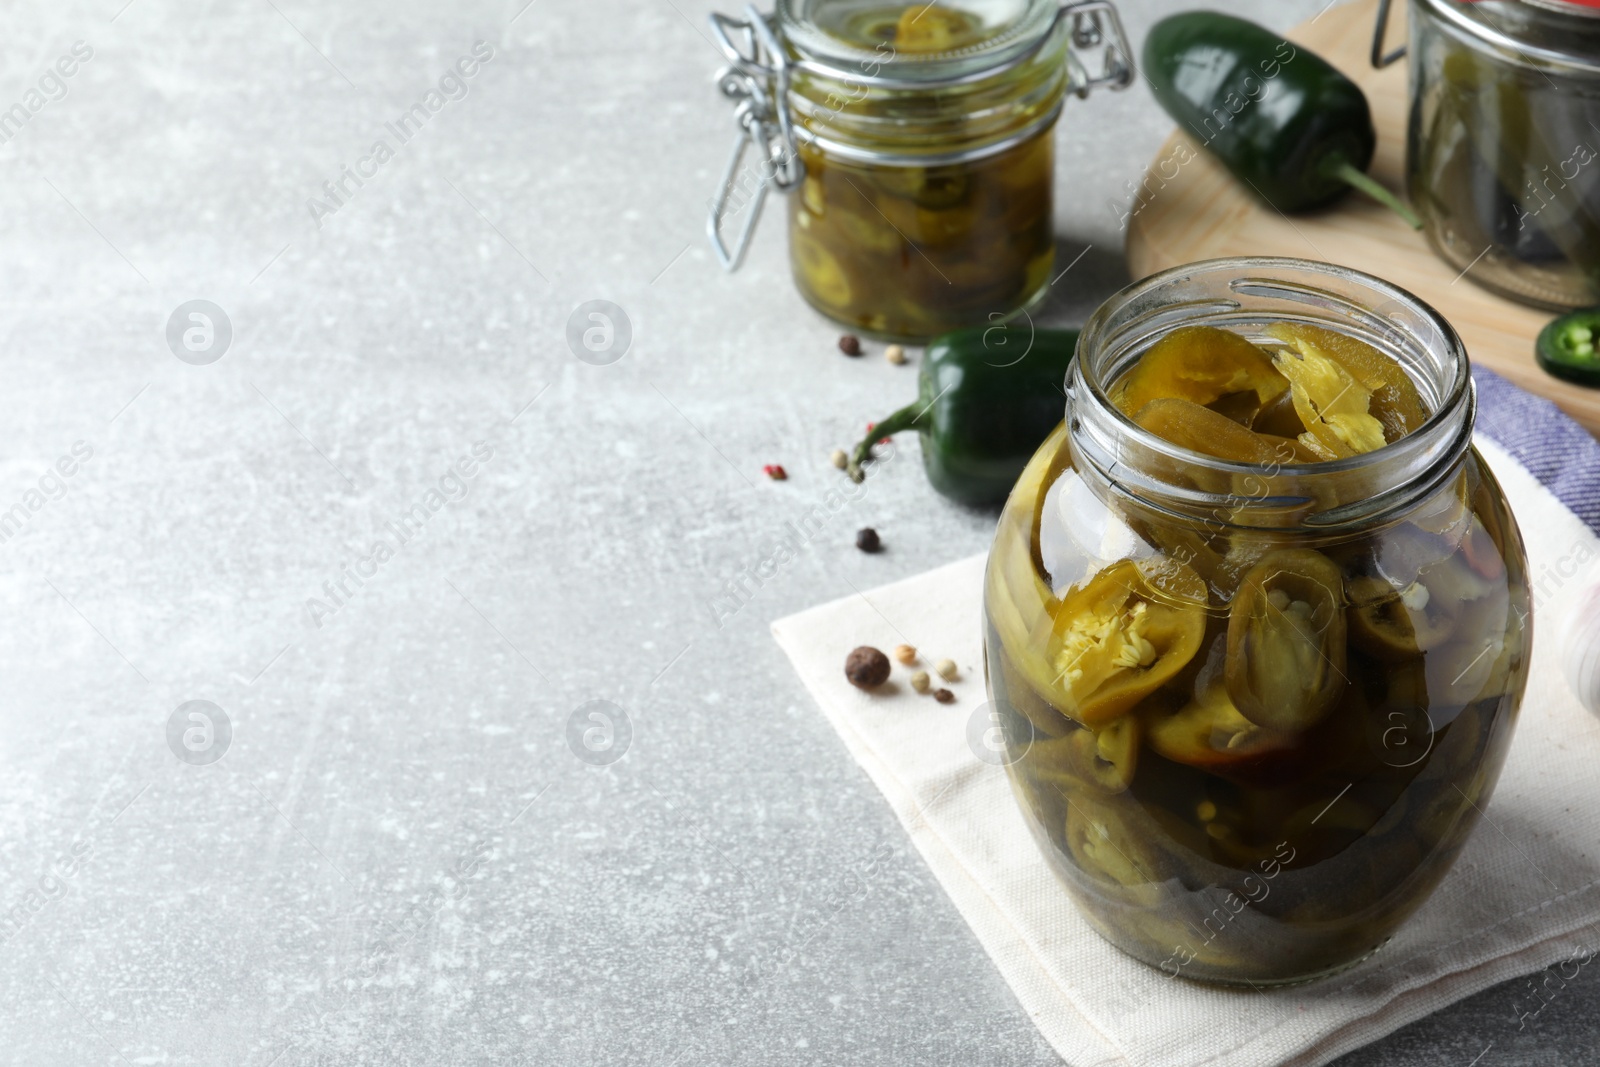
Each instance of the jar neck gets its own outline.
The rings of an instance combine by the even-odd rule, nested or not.
[[[891,63],[860,70],[801,62],[794,65],[789,100],[799,137],[827,154],[864,163],[935,165],[962,162],[998,152],[1053,125],[1069,89],[1084,82],[1083,72],[1070,53],[1068,24],[1059,21],[1020,62],[1002,62],[990,72],[979,66],[955,84],[935,83],[911,74],[901,79]]]
[[[1458,471],[1471,446],[1476,403],[1467,356],[1453,328],[1427,304],[1384,281],[1344,268],[1311,261],[1261,258],[1212,261],[1180,267],[1137,283],[1108,300],[1083,329],[1068,385],[1068,437],[1076,469],[1095,492],[1108,502],[1133,500],[1155,512],[1240,530],[1263,529],[1321,537],[1390,523],[1438,491]],[[1431,414],[1421,427],[1378,450],[1344,459],[1312,464],[1252,464],[1223,460],[1182,448],[1140,427],[1112,403],[1109,390],[1159,336],[1178,326],[1209,325],[1253,336],[1275,323],[1306,323],[1353,336],[1397,360],[1413,380]]]
[[[1459,0],[1414,0],[1414,10],[1424,21],[1424,27],[1441,29],[1475,50],[1495,58],[1515,69],[1592,78],[1600,74],[1600,12],[1590,7],[1559,0],[1463,3]]]

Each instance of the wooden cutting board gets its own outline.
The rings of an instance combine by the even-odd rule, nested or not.
[[[1242,255],[1280,255],[1322,260],[1360,269],[1406,288],[1441,311],[1462,336],[1473,361],[1554,402],[1593,433],[1600,434],[1600,393],[1553,379],[1538,368],[1533,356],[1534,338],[1554,313],[1522,306],[1480,288],[1434,254],[1424,236],[1369,199],[1353,193],[1327,210],[1287,217],[1263,203],[1180,130],[1167,141],[1149,172],[1143,206],[1130,218],[1125,252],[1134,278],[1197,260]],[[1406,114],[1409,104],[1405,61],[1378,72],[1370,67],[1369,56],[1377,0],[1357,0],[1334,7],[1288,34],[1291,40],[1309,47],[1360,84],[1370,100],[1379,139],[1371,174],[1391,189],[1403,189]],[[1163,182],[1158,167],[1183,143],[1198,157],[1181,167],[1174,179]],[[1388,38],[1391,48],[1405,39],[1405,2],[1396,3]]]

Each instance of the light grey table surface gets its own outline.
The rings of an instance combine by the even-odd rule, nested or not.
[[[701,220],[732,130],[698,0],[477,0],[328,7],[299,0],[28,2],[5,8],[0,112],[21,105],[0,148],[0,368],[6,391],[0,462],[0,547],[0,1061],[17,1064],[1048,1064],[1057,1061],[768,637],[770,619],[984,550],[995,516],[944,503],[912,465],[889,469],[836,524],[719,626],[713,599],[835,482],[826,453],[911,394],[915,368],[838,356],[835,328],[802,306],[788,279],[780,213],[771,211],[744,270],[725,277],[704,245]],[[1115,207],[1169,127],[1145,90],[1072,103],[1060,130],[1057,232],[1075,267],[1058,284],[1046,318],[1073,323],[1125,280]],[[1462,1064],[1593,1062],[1600,993],[1586,971],[1519,1034],[1520,982],[1489,991],[1345,1060],[1348,1065]],[[593,298],[619,304],[633,326],[629,350],[607,367],[579,362],[565,342],[569,314]],[[624,708],[632,731],[622,760],[592,767],[569,746],[569,718],[596,699]],[[388,128],[482,40],[492,52],[409,140]],[[195,298],[220,307],[232,336],[195,334],[168,345],[168,319]],[[1313,13],[1322,0],[1241,0],[1230,8],[1283,27]],[[1134,36],[1170,5],[1121,0]],[[854,527],[872,524],[889,548],[870,558],[852,548]],[[322,189],[348,165],[371,175],[333,200]],[[189,701],[221,708],[208,741]],[[416,529],[404,543],[390,524],[415,505]]]

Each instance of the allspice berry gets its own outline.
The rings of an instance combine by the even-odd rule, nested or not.
[[[838,344],[840,351],[847,356],[856,357],[861,355],[862,350],[859,338],[851,334],[847,334],[840,337]]]
[[[848,656],[845,665],[845,674],[851,684],[863,690],[870,690],[882,685],[888,680],[891,670],[890,660],[881,650],[868,646],[856,647]]]

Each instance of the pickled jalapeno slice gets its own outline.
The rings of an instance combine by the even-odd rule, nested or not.
[[[894,47],[903,52],[924,54],[947,52],[968,42],[976,28],[973,18],[965,12],[934,4],[920,5],[913,4],[904,9],[896,25],[893,40]]]
[[[1273,359],[1274,365],[1288,381],[1295,410],[1306,430],[1298,439],[1325,460],[1340,459],[1376,450],[1386,444],[1383,425],[1369,412],[1371,392],[1340,364],[1311,346],[1302,345],[1295,351],[1280,351]]]
[[[1339,568],[1322,553],[1308,549],[1281,549],[1268,553],[1245,577],[1229,611],[1226,678],[1228,694],[1241,714],[1261,728],[1283,731],[1302,731],[1318,723],[1339,701],[1346,683],[1346,632],[1343,577]]]
[[[1099,572],[1081,587],[1070,591],[1057,607],[1049,652],[1057,705],[1067,714],[1088,727],[1101,727],[1123,715],[1180,671],[1197,652],[1205,629],[1206,586],[1190,567],[1172,560],[1146,570],[1131,560],[1123,560]]]
[[[1074,795],[1079,786],[1087,786],[1098,793],[1115,794],[1126,791],[1133,781],[1142,740],[1142,730],[1138,717],[1129,714],[1098,729],[1075,727],[1065,736],[1034,741],[1023,758],[1024,767],[1033,778],[1060,791],[1063,797]]]
[[[1084,798],[1069,799],[1065,826],[1066,842],[1080,870],[1122,886],[1131,887],[1155,884],[1161,877],[1163,864],[1160,856],[1155,851],[1149,834],[1131,831],[1122,813],[1108,804]]]
[[[1386,441],[1390,443],[1419,428],[1427,419],[1428,413],[1415,384],[1397,361],[1359,339],[1324,328],[1302,323],[1280,323],[1268,328],[1267,334],[1287,343],[1302,353],[1313,352],[1337,363],[1371,394],[1369,411],[1382,425]]]
[[[1361,651],[1382,662],[1395,663],[1410,659],[1438,647],[1450,634],[1454,621],[1446,603],[1435,597],[1426,583],[1418,579],[1398,589],[1382,578],[1366,576],[1353,579],[1349,586],[1350,602],[1347,615],[1352,642]]]
[[[1285,391],[1288,385],[1267,354],[1240,335],[1212,326],[1180,327],[1166,334],[1147,351],[1112,397],[1123,412],[1133,418],[1152,400],[1176,398],[1205,407],[1233,394],[1250,392],[1265,406]]]
[[[1134,417],[1135,422],[1163,439],[1193,451],[1234,462],[1266,465],[1285,462],[1286,456],[1282,445],[1253,432],[1226,416],[1211,409],[1181,398],[1163,398],[1149,401]],[[1295,455],[1291,448],[1286,455]]]
[[[1107,793],[1118,793],[1127,789],[1133,781],[1141,738],[1139,720],[1133,716],[1124,716],[1097,730],[1083,729],[1075,731],[1067,740],[1070,745],[1074,771],[1080,779]]]
[[[1218,678],[1215,683],[1202,686],[1195,699],[1175,713],[1151,715],[1146,727],[1146,735],[1153,750],[1167,760],[1208,771],[1220,771],[1234,765],[1248,762],[1293,744],[1292,737],[1262,727],[1245,718],[1234,705],[1225,686]]]

